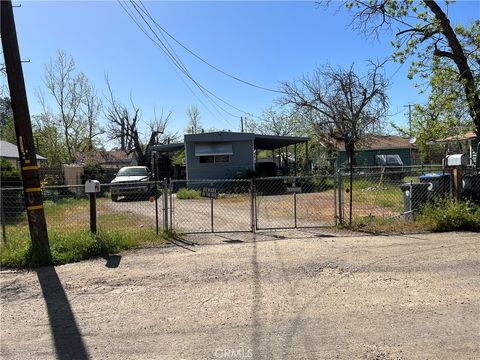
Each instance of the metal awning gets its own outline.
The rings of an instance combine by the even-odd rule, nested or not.
[[[174,152],[182,150],[185,148],[185,144],[183,143],[172,143],[170,144],[163,144],[153,145],[152,148],[153,151],[162,152]]]
[[[233,155],[233,150],[232,143],[219,142],[217,143],[201,143],[195,144],[195,156],[203,156],[224,155]]]
[[[300,143],[305,143],[309,141],[308,137],[279,136],[273,135],[259,135],[255,134],[254,143],[254,148],[261,150],[272,150]]]

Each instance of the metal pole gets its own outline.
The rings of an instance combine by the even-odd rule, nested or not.
[[[2,237],[3,241],[5,244],[7,240],[6,237],[6,222],[4,209],[3,202],[3,192],[1,188],[0,191],[0,213],[1,219]]]
[[[158,171],[157,163],[156,152],[153,152],[153,158],[154,178],[154,191],[155,211],[156,231],[157,236],[159,233],[159,228],[158,207],[158,189],[157,185]]]
[[[305,174],[308,175],[309,173],[309,162],[308,145],[308,141],[306,141],[305,144]]]
[[[214,209],[213,200],[213,196],[210,197],[211,201],[211,231],[213,234],[214,230]],[[210,186],[213,187],[212,183]]]
[[[173,190],[173,186],[172,181],[173,180],[169,179],[169,184],[168,188],[169,196],[169,215],[170,213],[169,220],[169,228],[170,230],[173,229],[173,195],[172,197]]]
[[[164,213],[164,230],[167,231],[169,230],[168,209],[168,204],[167,189],[168,191],[167,184],[167,178],[164,178],[163,183],[163,195]]]
[[[294,176],[297,176],[297,143],[295,143],[294,146]]]
[[[48,239],[48,234],[43,205],[43,200],[41,191],[35,147],[29,111],[24,79],[11,1],[7,0],[1,0],[0,30],[6,70],[10,93],[21,171],[24,190],[24,195],[33,249],[37,254],[38,265],[48,265],[52,262]]]
[[[334,172],[332,178],[333,178],[334,194],[334,217],[335,225],[338,225],[338,220],[337,203],[337,183],[338,177],[336,180],[335,177],[336,169],[336,165],[334,165]]]
[[[253,177],[250,181],[250,190],[251,200],[250,198],[251,206],[251,228],[253,233],[257,232],[256,231],[255,211],[255,199],[254,180]]]
[[[96,234],[97,230],[96,217],[96,193],[90,193],[90,229],[91,233]]]

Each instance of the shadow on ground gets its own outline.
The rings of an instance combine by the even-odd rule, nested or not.
[[[77,324],[71,307],[63,287],[54,267],[50,266],[37,269],[36,273],[40,284],[47,308],[52,335],[54,342],[57,359],[62,360],[79,359],[77,360],[90,359]]]

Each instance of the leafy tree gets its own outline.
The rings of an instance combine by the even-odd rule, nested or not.
[[[395,49],[393,59],[403,64],[410,57],[414,58],[411,65],[409,77],[417,76],[421,79],[430,79],[428,83],[432,89],[444,90],[445,95],[449,89],[462,89],[456,95],[461,97],[465,103],[470,118],[475,126],[477,133],[480,137],[480,54],[479,50],[480,20],[476,20],[472,23],[467,25],[460,24],[453,26],[448,17],[448,7],[451,2],[445,2],[447,10],[443,9],[436,1],[429,1],[415,2],[411,0],[348,0],[343,3],[353,12],[353,27],[370,36],[378,36],[383,31],[391,31],[396,28],[395,36],[391,43]],[[446,96],[445,103],[452,97]]]

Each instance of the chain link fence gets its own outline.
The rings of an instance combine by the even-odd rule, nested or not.
[[[98,231],[116,231],[137,236],[157,233],[163,229],[173,229],[184,233],[247,231],[271,229],[332,226],[341,223],[347,223],[355,217],[396,217],[414,214],[423,204],[442,198],[457,197],[480,205],[480,173],[473,167],[464,168],[459,178],[440,166],[420,166],[396,168],[355,168],[350,188],[350,172],[342,169],[331,175],[245,179],[201,180],[144,181],[127,183],[111,183],[101,184],[100,191],[96,196],[96,223]],[[42,189],[46,219],[49,231],[59,234],[67,234],[90,230],[90,196],[84,192],[84,185],[44,185]],[[2,179],[0,194],[2,236],[5,241],[19,237],[28,236],[28,225],[21,182]],[[455,179],[460,179],[458,185]]]

